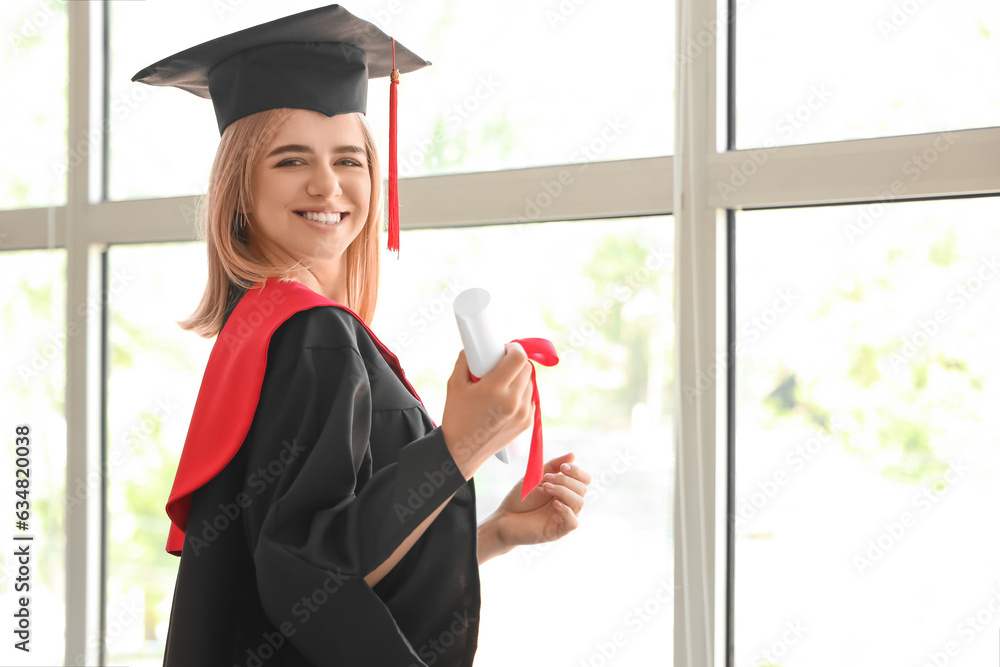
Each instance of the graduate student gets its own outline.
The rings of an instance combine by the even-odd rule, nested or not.
[[[334,4],[273,21],[192,47],[141,70],[132,80],[154,85],[175,86],[213,101],[221,137],[202,211],[210,277],[202,301],[183,327],[216,341],[204,375],[167,508],[171,522],[167,550],[180,559],[164,661],[165,666],[469,666],[476,652],[480,611],[479,564],[520,545],[557,540],[576,528],[590,476],[567,454],[544,464],[544,478],[523,498],[518,484],[489,519],[477,527],[473,476],[483,463],[534,423],[532,364],[522,346],[513,342],[495,369],[474,383],[462,351],[450,376],[441,424],[435,425],[393,355],[369,329],[377,297],[382,203],[379,159],[365,114],[368,79],[416,70],[429,64],[370,24]],[[398,223],[391,211],[389,241],[398,250]],[[390,174],[390,208],[395,204],[395,174]]]

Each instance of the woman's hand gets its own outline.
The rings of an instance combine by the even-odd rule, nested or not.
[[[485,538],[484,548],[480,550],[480,563],[498,554],[505,553],[516,546],[554,541],[563,537],[579,526],[578,518],[592,476],[578,466],[571,464],[576,457],[572,452],[551,460],[545,464],[542,483],[535,487],[522,502],[520,482],[509,492],[498,508],[481,526],[480,535]]]
[[[511,443],[515,437],[533,425],[533,413],[531,373],[532,367],[525,351],[519,343],[511,343],[496,367],[477,382],[472,382],[464,350],[460,352],[447,386],[447,395],[440,428],[446,444],[459,469],[467,481],[493,455]]]

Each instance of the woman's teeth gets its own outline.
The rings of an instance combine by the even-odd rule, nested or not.
[[[298,212],[298,214],[309,220],[319,222],[326,224],[334,224],[340,222],[341,218],[341,213],[327,213],[305,212]]]

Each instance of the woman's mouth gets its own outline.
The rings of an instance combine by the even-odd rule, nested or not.
[[[321,213],[306,211],[295,211],[296,214],[308,220],[325,224],[332,225],[341,221],[343,217],[346,217],[346,213],[337,212],[333,213]]]

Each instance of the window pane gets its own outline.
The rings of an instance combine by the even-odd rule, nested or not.
[[[999,200],[995,198],[739,213],[737,233],[737,402],[735,554],[735,664],[830,665],[863,664],[947,664],[951,667],[994,664],[1000,659],[995,639],[1000,622],[994,599],[1000,579],[1000,533],[993,529],[1000,500],[997,399],[1000,364],[994,333],[1000,327]]]
[[[939,3],[920,0],[849,0],[834,5],[813,0],[773,0],[769,2],[737,1],[737,143],[740,148],[854,139],[1000,125],[1000,90],[991,82],[1000,65],[1000,6],[991,0],[954,0]]]
[[[7,286],[0,295],[3,349],[0,391],[0,434],[3,444],[0,460],[0,491],[7,520],[0,557],[0,605],[8,622],[7,638],[13,638],[20,598],[27,596],[31,633],[31,664],[63,664],[65,647],[65,521],[67,497],[66,476],[65,369],[66,328],[65,323],[65,251],[0,252],[0,284]],[[21,637],[0,643],[0,665],[26,664],[26,654],[13,646]],[[27,462],[19,460],[16,426],[29,426]],[[26,545],[30,555],[28,579],[23,579],[22,564],[13,552]],[[84,500],[91,487],[83,481],[70,490],[69,502]],[[17,530],[15,512],[28,511],[26,530]],[[32,536],[33,540],[18,540],[14,537]],[[19,486],[16,479],[28,481]]]
[[[141,69],[173,53],[228,31],[216,12],[227,3],[193,2],[189,0],[147,0],[143,2],[110,2],[110,45],[109,168],[110,174],[109,195],[112,200],[187,195],[206,192],[209,172],[219,139],[212,103],[178,89],[157,87],[131,82],[131,77]]]
[[[403,254],[386,260],[374,330],[395,351],[433,417],[442,414],[447,381],[461,345],[451,303],[459,291],[475,286],[490,290],[494,323],[501,338],[544,337],[553,341],[561,360],[554,368],[536,367],[544,424],[545,460],[572,451],[594,478],[578,531],[553,544],[521,547],[481,568],[483,603],[477,667],[517,664],[530,654],[532,664],[612,664],[643,666],[671,663],[673,622],[672,513],[673,445],[672,218],[653,218],[408,232],[402,239]],[[476,475],[477,508],[484,519],[525,473],[527,446],[507,467],[494,458]]]
[[[106,621],[107,664],[126,664],[134,667],[162,665],[162,656],[179,559],[164,552],[169,521],[164,510],[212,343],[173,324],[190,315],[202,294],[207,276],[204,245],[195,243],[147,246],[116,246],[110,249],[111,282],[109,343],[110,347],[108,473],[108,565]]]
[[[511,0],[501,13],[486,3],[392,2],[364,0],[351,4],[349,11],[378,25],[435,65],[401,77],[399,100],[399,168],[401,177],[664,155],[672,152],[672,88],[673,3],[637,0],[614,4],[538,3],[533,0]],[[111,156],[112,199],[189,194],[203,191],[219,136],[211,103],[176,89],[157,89],[129,81],[138,70],[162,57],[205,40],[316,6],[315,1],[293,0],[280,4],[258,0],[207,3],[200,0],[150,0],[140,3],[112,3]],[[371,85],[367,110],[384,156],[388,145],[388,79],[377,79]],[[620,54],[610,52],[618,42],[611,35],[629,35],[629,48]]]
[[[0,20],[0,77],[5,91],[0,106],[0,125],[6,129],[0,133],[0,209],[65,205],[67,158],[67,26],[66,3],[29,0],[5,0]]]
[[[580,529],[560,542],[541,547],[522,547],[482,567],[483,617],[477,665],[504,665],[526,650],[541,661],[565,662],[567,650],[590,665],[613,649],[617,665],[644,665],[670,655],[672,618],[671,494],[672,476],[672,221],[668,218],[402,233],[403,260],[386,253],[374,331],[395,351],[435,421],[440,421],[447,380],[461,345],[450,307],[456,292],[474,284],[488,288],[495,298],[495,318],[503,337],[543,336],[553,341],[561,357],[558,366],[538,369],[547,459],[572,450],[594,477]],[[109,471],[110,548],[108,594],[109,660],[123,664],[154,665],[161,654],[178,560],[162,551],[167,524],[163,509],[211,343],[164,324],[185,317],[197,302],[205,279],[203,245],[112,248],[111,265],[124,286],[112,300],[109,450],[122,462]],[[483,519],[524,473],[526,450],[507,467],[494,459],[476,476],[477,504]],[[594,580],[594,572],[616,572],[614,583]],[[538,592],[556,591],[558,613]],[[518,250],[520,271],[512,272],[509,257]],[[180,276],[174,269],[178,265],[200,267]],[[534,602],[526,608],[518,601],[526,596]],[[120,628],[111,636],[118,615]]]

